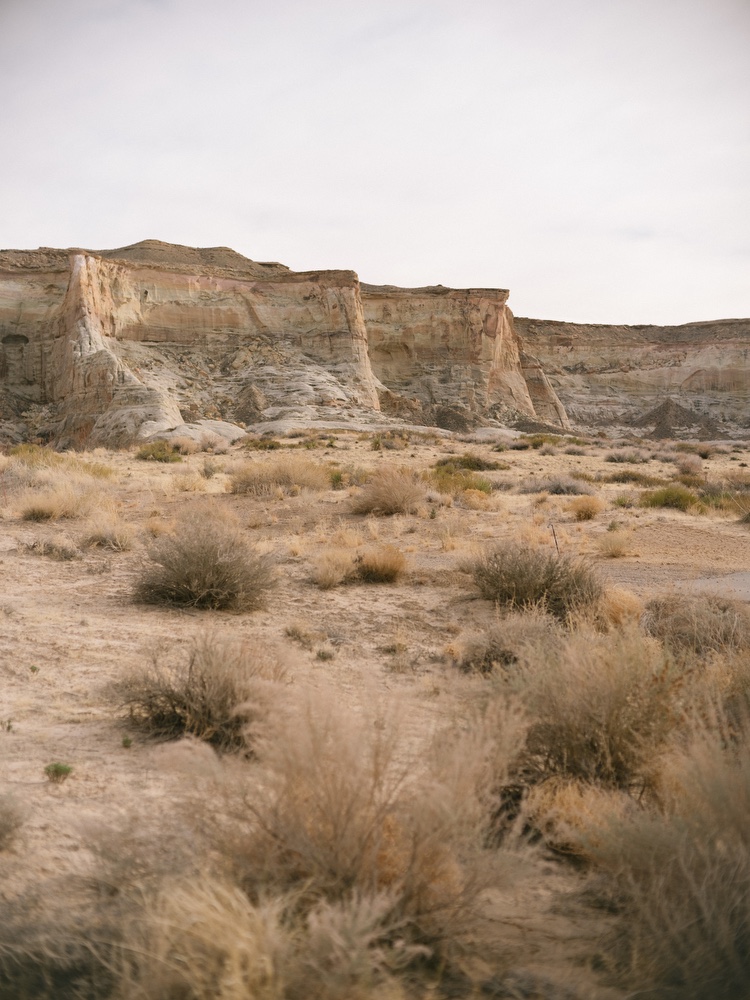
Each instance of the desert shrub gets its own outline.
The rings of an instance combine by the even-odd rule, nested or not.
[[[605,462],[616,463],[620,463],[635,464],[644,463],[649,460],[648,456],[642,452],[632,449],[620,449],[609,453],[605,457]]]
[[[224,454],[229,451],[230,445],[226,438],[211,431],[207,431],[202,434],[199,441],[199,451],[215,454]]]
[[[280,442],[271,437],[262,437],[249,436],[242,440],[242,447],[248,450],[268,451],[281,449],[285,446]]]
[[[196,454],[200,449],[198,444],[193,438],[186,436],[177,436],[171,438],[169,442],[174,450],[181,455],[186,456]]]
[[[695,595],[669,594],[650,600],[646,605],[643,621],[643,626],[646,632],[676,649],[686,649],[701,654],[714,650],[739,650],[750,649],[750,610],[746,603],[712,594]]]
[[[702,469],[702,463],[700,457],[696,454],[684,455],[675,459],[675,464],[679,473],[683,475],[700,476]]]
[[[683,511],[687,511],[692,506],[698,503],[697,495],[682,485],[669,485],[664,488],[644,493],[640,499],[641,506],[656,508],[671,508]]]
[[[581,496],[577,497],[568,504],[567,509],[573,515],[577,521],[587,521],[596,518],[606,507],[606,503],[602,498],[595,496]]]
[[[566,455],[583,457],[588,455],[585,449],[579,446],[575,445],[570,445],[563,450]]]
[[[207,455],[204,459],[200,469],[200,474],[204,479],[209,480],[223,471],[223,465]]]
[[[277,652],[259,645],[207,635],[195,640],[186,659],[168,659],[162,651],[155,653],[148,667],[132,670],[115,685],[116,695],[128,713],[129,724],[152,736],[171,739],[189,734],[222,750],[247,749],[250,744],[252,725],[262,711],[267,682],[284,680],[287,669]]]
[[[615,472],[605,477],[603,481],[611,483],[630,484],[644,486],[655,486],[663,484],[665,480],[661,478],[637,471],[637,470],[628,469]]]
[[[564,619],[572,612],[594,607],[602,596],[603,587],[593,567],[583,560],[514,542],[507,542],[497,546],[467,566],[483,598],[514,608],[522,608],[537,603],[555,617]]]
[[[599,628],[605,630],[609,628],[621,629],[627,626],[635,626],[639,624],[644,611],[643,601],[634,593],[624,588],[616,587],[608,587],[605,591],[597,611],[595,622]]]
[[[132,526],[121,520],[116,513],[104,511],[92,519],[82,539],[82,544],[91,547],[100,547],[110,549],[114,551],[129,551],[133,545],[134,532]]]
[[[671,760],[673,794],[663,813],[635,810],[599,826],[594,837],[585,837],[586,847],[598,870],[596,902],[601,902],[616,913],[616,921],[604,944],[610,959],[610,970],[623,987],[654,996],[684,1000],[706,1000],[746,996],[750,987],[750,851],[747,818],[750,807],[750,755],[746,746],[730,756],[715,742],[699,741]]]
[[[466,452],[461,455],[451,455],[438,460],[435,464],[436,469],[445,468],[452,472],[457,470],[480,471],[507,469],[510,467],[508,463],[489,460],[483,458],[475,452]]]
[[[563,440],[559,435],[543,433],[536,433],[522,439],[533,449],[538,450],[545,446],[550,445],[554,446],[558,444]]]
[[[400,713],[395,705],[363,704],[354,713],[331,691],[306,691],[298,700],[289,699],[286,712],[273,713],[255,745],[260,765],[257,780],[245,790],[229,775],[234,802],[218,820],[223,853],[234,858],[234,876],[252,899],[260,898],[270,885],[278,893],[291,893],[305,912],[322,901],[340,906],[355,897],[366,899],[382,894],[388,901],[375,943],[389,950],[396,942],[419,949],[408,954],[407,963],[428,956],[437,964],[469,942],[482,924],[482,895],[498,874],[498,857],[484,847],[487,824],[483,795],[489,771],[503,773],[505,757],[514,752],[524,724],[517,717],[500,720],[496,712],[453,739],[443,738],[417,768],[402,743]]]
[[[356,559],[356,576],[360,581],[368,583],[388,583],[393,582],[401,576],[406,566],[406,559],[403,553],[396,547],[392,545],[376,546],[364,550]]]
[[[247,462],[232,474],[230,485],[231,492],[238,494],[249,494],[257,496],[269,496],[279,491],[286,495],[299,493],[302,489],[323,490],[330,488],[329,474],[326,468],[318,463],[299,454],[287,454],[271,458],[266,462]]]
[[[10,449],[11,465],[20,465],[32,470],[56,469],[70,474],[84,475],[101,479],[109,479],[113,473],[113,468],[103,463],[89,461],[76,456],[56,452],[49,447],[32,444],[21,444]]]
[[[187,605],[192,607],[249,611],[261,607],[274,583],[274,576],[269,558],[260,554],[249,544],[239,523],[216,507],[202,506],[182,514],[173,532],[156,538],[148,549],[149,563],[143,567],[135,589],[136,599],[146,603]]]
[[[136,458],[145,461],[154,461],[164,463],[172,463],[182,461],[179,453],[172,443],[162,439],[158,439],[151,442],[148,442],[141,446],[136,453]]]
[[[486,674],[496,670],[511,668],[523,658],[541,651],[539,655],[546,655],[546,649],[562,638],[559,621],[538,608],[531,608],[522,612],[509,614],[485,630],[461,636],[449,645],[446,651],[452,663],[462,671]]]
[[[683,718],[686,677],[685,669],[657,644],[633,629],[605,636],[575,633],[545,656],[527,657],[519,665],[513,675],[531,720],[522,770],[532,783],[555,774],[624,789],[639,789],[650,780],[656,753],[663,747]]]
[[[489,494],[492,490],[492,484],[489,480],[470,471],[452,467],[448,465],[443,465],[424,475],[424,481],[440,493],[452,496],[457,496],[463,492],[471,490]]]
[[[355,554],[349,549],[341,547],[332,546],[317,555],[313,562],[311,576],[313,581],[320,589],[327,590],[337,586],[352,578],[355,572]]]
[[[385,467],[375,472],[352,502],[352,512],[356,514],[369,514],[386,515],[414,513],[424,501],[426,492],[425,487],[411,470],[395,467]]]
[[[10,793],[0,791],[0,851],[7,849],[13,842],[24,820],[24,811],[18,800]]]
[[[601,555],[607,558],[621,558],[628,554],[630,546],[630,533],[623,530],[616,530],[614,531],[608,531],[597,539],[597,547]]]
[[[593,489],[582,481],[568,476],[557,476],[548,478],[531,477],[519,485],[519,492],[526,494],[544,492],[554,495],[589,495],[593,493]]]

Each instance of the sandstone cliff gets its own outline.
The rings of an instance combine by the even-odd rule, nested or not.
[[[650,430],[649,413],[654,414],[654,428],[660,420],[658,406],[669,399],[695,416],[689,429],[684,413],[679,422],[686,431],[713,436],[716,432],[750,428],[750,320],[734,319],[667,327],[589,325],[546,321],[516,317],[516,327],[527,347],[535,353],[571,419],[581,425],[632,425]]]
[[[299,422],[372,418],[382,409],[395,419],[457,427],[496,418],[537,417],[566,427],[566,414],[538,363],[524,355],[506,304],[507,292],[494,290],[408,289],[361,286],[354,271],[293,272],[281,264],[253,262],[226,248],[197,249],[147,241],[112,251],[69,250],[7,251],[0,253],[0,420],[26,419],[60,443],[111,443],[165,431],[186,422],[221,419],[253,425],[286,419]]]

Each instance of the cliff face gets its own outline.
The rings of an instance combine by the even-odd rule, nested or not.
[[[523,358],[503,290],[400,289],[362,286],[351,271],[293,272],[282,265],[253,262],[225,248],[195,249],[148,241],[113,251],[7,251],[0,253],[0,419],[12,420],[35,406],[46,406],[47,432],[63,443],[109,443],[163,431],[187,421],[219,418],[253,424],[271,420],[359,419],[382,409],[417,423],[465,424],[498,416],[539,416],[565,427],[565,413],[538,364]]]
[[[643,424],[643,418],[669,398],[695,415],[696,433],[703,428],[706,433],[750,427],[750,320],[727,320],[668,327],[583,325],[516,317],[516,326],[526,346],[534,352],[573,422],[585,425],[608,424]]]

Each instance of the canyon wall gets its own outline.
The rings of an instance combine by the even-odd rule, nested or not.
[[[735,319],[670,326],[613,326],[565,323],[516,317],[516,327],[525,344],[539,360],[572,421],[580,425],[644,425],[644,418],[668,399],[695,415],[695,433],[703,429],[706,434],[750,428],[750,320]]]
[[[0,252],[0,420],[31,420],[35,430],[63,443],[111,443],[161,432],[190,421],[219,419],[253,425],[282,420],[305,422],[335,418],[347,422],[383,414],[396,419],[460,428],[496,418],[540,417],[566,427],[566,415],[538,362],[523,354],[506,301],[508,292],[492,290],[402,289],[361,285],[352,271],[293,272],[281,264],[253,262],[226,248],[197,249],[147,241],[114,251],[54,250]]]

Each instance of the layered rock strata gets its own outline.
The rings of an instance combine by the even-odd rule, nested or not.
[[[354,271],[292,272],[281,264],[253,262],[226,248],[197,249],[147,241],[114,251],[58,250],[0,252],[0,419],[15,420],[33,413],[36,426],[62,444],[108,444],[163,432],[187,422],[222,419],[254,425],[286,419],[303,423],[333,417],[345,421],[384,413],[410,422],[462,427],[481,421],[525,415],[567,426],[566,414],[538,362],[524,355],[506,303],[508,292],[495,290],[402,289],[361,285]]]
[[[750,320],[735,319],[670,326],[616,326],[573,324],[516,317],[515,325],[526,346],[535,353],[572,421],[581,425],[609,425],[636,426],[661,434],[670,428],[656,427],[667,419],[657,407],[669,400],[694,416],[690,424],[684,414],[675,422],[686,433],[711,436],[718,432],[750,428]]]

